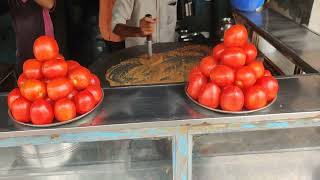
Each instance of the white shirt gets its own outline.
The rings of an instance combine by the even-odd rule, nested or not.
[[[176,25],[177,19],[177,0],[117,0],[113,8],[112,25],[113,31],[117,24],[125,24],[134,27],[140,27],[140,20],[147,14],[151,14],[153,18],[157,18],[156,29],[152,36],[153,36],[153,42],[174,42],[176,37],[175,32]],[[130,37],[126,39],[126,47],[136,46],[137,45],[142,45],[146,43],[146,37]]]

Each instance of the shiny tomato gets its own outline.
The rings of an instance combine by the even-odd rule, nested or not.
[[[248,41],[248,33],[246,29],[243,25],[235,25],[225,31],[224,36],[224,45],[227,47],[243,47]]]
[[[95,102],[93,95],[87,90],[84,90],[80,92],[75,96],[74,100],[76,107],[77,113],[80,114],[84,114],[88,112],[93,109],[96,103]]]
[[[44,62],[42,67],[41,69],[43,74],[45,78],[50,79],[58,78],[67,76],[68,71],[68,67],[67,63],[63,60],[49,60]]]
[[[246,55],[246,64],[248,64],[252,62],[256,59],[257,55],[257,48],[251,43],[247,43],[243,48],[244,51]]]
[[[75,103],[71,100],[67,98],[64,98],[57,101],[54,106],[54,113],[56,120],[60,121],[61,122],[70,120],[76,117],[76,108]]]
[[[69,73],[68,77],[76,89],[79,90],[85,89],[89,84],[90,86],[91,75],[90,71],[86,68],[80,66],[76,68],[70,72]]]
[[[56,41],[53,37],[47,36],[41,36],[35,40],[33,47],[34,56],[35,56],[37,60],[41,61],[45,61],[49,60],[54,59],[59,55],[59,49],[58,45]]]
[[[243,88],[247,88],[255,84],[257,79],[255,73],[250,67],[246,66],[245,66],[237,70],[235,78],[235,83],[238,87]]]
[[[221,64],[228,66],[232,68],[238,69],[245,65],[246,61],[246,56],[244,51],[240,48],[227,48],[229,49],[225,49],[223,53],[221,55],[220,60]]]
[[[21,94],[19,88],[16,88],[12,90],[8,95],[7,102],[9,109],[11,109],[11,106],[13,102],[17,99],[21,97]]]
[[[69,61],[66,61],[68,65],[68,71],[71,71],[80,66],[80,65],[77,61],[71,60],[67,60]]]
[[[264,62],[258,61],[254,61],[252,62],[247,66],[251,67],[254,71],[256,75],[257,79],[258,79],[264,76],[264,73],[265,69],[263,63]]]
[[[243,109],[244,101],[244,95],[242,91],[239,87],[232,85],[225,87],[222,91],[220,99],[220,106],[222,109],[222,110],[235,112],[240,111]]]
[[[213,48],[213,57],[218,60],[220,60],[221,55],[224,51],[226,48],[222,42],[221,44],[219,44]]]
[[[47,85],[47,89],[48,97],[53,100],[55,101],[57,100],[65,97],[73,91],[73,86],[71,82],[66,78],[60,78],[50,81]]]
[[[60,54],[58,54],[56,58],[56,60],[65,60],[64,56]]]
[[[18,79],[18,83],[17,81],[18,87],[21,87],[25,82],[26,81],[29,79],[23,74],[21,74]]]
[[[102,98],[102,90],[100,86],[95,86],[91,85],[87,87],[86,90],[88,90],[93,96],[96,104],[99,103]]]
[[[54,119],[54,115],[52,106],[50,103],[43,99],[41,99],[32,103],[31,107],[30,108],[30,114],[31,122],[36,125],[43,125],[50,124],[52,123]]]
[[[269,70],[265,70],[264,75],[265,76],[272,76],[271,72]]]
[[[45,99],[51,106],[52,104],[52,108],[54,106],[55,102],[55,101],[48,97],[45,98]]]
[[[26,61],[25,61],[23,65],[23,74],[29,79],[38,79],[38,80],[42,78],[41,68],[42,64],[41,62],[34,59],[30,59]]]
[[[214,56],[208,56],[204,58],[203,58],[200,63],[200,69],[203,74],[208,77],[210,76],[210,73],[213,68],[218,64],[218,61],[214,58],[212,57]]]
[[[100,81],[98,77],[94,74],[91,74],[90,83],[90,85],[100,86]]]
[[[212,108],[217,108],[219,105],[220,101],[220,97],[221,91],[219,87],[214,83],[213,84],[212,82],[205,85],[200,92],[198,99],[199,103],[205,106]]]
[[[261,108],[267,105],[267,95],[263,88],[262,87],[258,85],[253,85],[255,86],[252,86],[247,89],[246,88],[245,97],[245,108],[248,110],[253,110]]]
[[[11,113],[14,119],[20,122],[24,122],[25,123],[30,122],[30,109],[31,103],[29,101],[22,97],[21,97],[17,99],[11,104]]]
[[[78,93],[79,92],[75,89],[73,89],[73,91],[67,95],[67,98],[71,100],[75,99],[74,98]]]
[[[277,95],[279,90],[279,86],[278,82],[274,77],[270,76],[264,76],[257,81],[257,85],[260,85],[265,91],[267,95],[267,101],[272,101]]]
[[[194,99],[197,100],[201,89],[207,84],[207,78],[202,74],[197,74],[199,75],[194,75],[190,77],[188,84],[187,91],[188,95]]]
[[[23,97],[30,101],[36,101],[36,100],[44,98],[46,95],[46,87],[45,83],[38,80],[32,79],[28,79],[30,80],[26,80],[24,84],[20,87],[20,92]]]
[[[198,66],[195,66],[190,72],[188,76],[188,80],[192,77],[196,75],[203,75],[200,69],[200,68],[199,64]]]
[[[217,65],[211,72],[210,77],[211,81],[215,83],[220,87],[225,87],[225,86],[233,84],[235,79],[235,75],[234,70],[227,66],[223,65]]]

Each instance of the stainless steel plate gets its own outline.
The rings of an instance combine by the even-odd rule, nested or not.
[[[187,90],[187,85],[185,88],[185,93],[190,100],[199,106],[203,107],[204,108],[215,112],[227,114],[245,114],[252,113],[266,109],[270,107],[277,99],[277,97],[266,106],[262,108],[254,110],[247,110],[243,109],[243,110],[238,112],[226,111],[224,110],[211,108],[203,105],[198,102],[188,95]]]
[[[42,128],[47,128],[52,127],[59,126],[67,124],[80,120],[85,117],[91,113],[97,108],[98,108],[103,101],[104,97],[104,92],[102,88],[102,99],[100,101],[93,109],[86,113],[68,121],[61,122],[55,121],[53,121],[55,122],[50,124],[44,125],[35,125],[30,123],[26,123],[20,122],[14,119],[10,111],[9,109],[8,111],[9,117],[16,123],[20,125],[31,127]]]

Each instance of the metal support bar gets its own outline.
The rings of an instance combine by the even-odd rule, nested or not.
[[[192,169],[191,160],[192,162],[192,137],[188,135],[188,131],[186,127],[180,127],[182,128],[178,128],[177,133],[175,137],[172,142],[173,144],[172,149],[173,157],[172,161],[174,170],[173,173],[174,180],[190,180],[192,179],[191,175]]]

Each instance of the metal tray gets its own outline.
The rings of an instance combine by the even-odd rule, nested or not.
[[[215,112],[227,114],[245,114],[252,113],[263,110],[268,108],[273,104],[276,102],[277,98],[277,97],[266,106],[259,109],[253,110],[247,110],[243,109],[242,111],[235,112],[222,110],[220,109],[216,109],[205,106],[201,104],[188,95],[187,90],[187,85],[185,88],[185,93],[190,100],[199,106],[203,107],[204,108]]]
[[[80,120],[85,117],[91,113],[97,108],[98,108],[103,101],[104,97],[104,92],[102,88],[102,99],[98,103],[93,109],[86,113],[76,117],[76,118],[66,121],[62,122],[54,121],[54,123],[43,125],[35,125],[30,123],[26,123],[20,122],[14,119],[10,111],[9,109],[8,111],[9,117],[16,123],[20,125],[31,127],[42,128],[47,128],[52,127],[59,126],[67,124]]]

